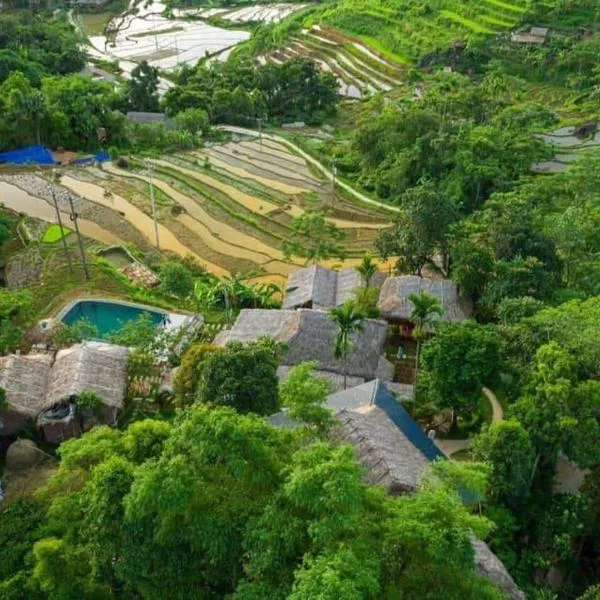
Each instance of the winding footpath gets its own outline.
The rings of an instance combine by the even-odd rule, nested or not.
[[[462,450],[469,448],[472,441],[471,439],[460,439],[456,440],[452,439],[436,439],[435,443],[446,456],[450,457],[454,454]],[[493,391],[486,387],[482,387],[482,391],[492,406],[492,418],[491,423],[494,424],[503,420],[504,416],[504,411],[501,405]]]
[[[297,154],[301,156],[308,162],[324,174],[327,179],[333,181],[334,177],[333,173],[317,160],[298,146],[285,138],[274,134],[262,133],[263,139],[274,141],[287,147]],[[373,206],[393,212],[400,212],[399,208],[375,200],[356,190],[348,184],[338,178],[336,178],[336,185],[343,189],[360,201]],[[236,126],[218,125],[218,129],[232,133],[236,133],[240,135],[259,137],[259,133],[255,130]]]

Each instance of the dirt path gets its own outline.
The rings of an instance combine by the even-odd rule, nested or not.
[[[331,181],[333,180],[333,174],[323,165],[313,157],[297,146],[283,137],[272,134],[263,133],[263,138],[277,142],[291,149],[313,165],[319,170]],[[399,212],[401,209],[377,201],[357,191],[346,183],[338,179],[337,184],[356,198],[362,202],[393,212]],[[249,136],[258,137],[258,133],[255,130],[232,126],[222,125],[218,127],[223,130]]]
[[[449,457],[459,451],[469,448],[472,440],[470,439],[461,439],[457,440],[451,439],[436,439],[435,442],[438,447]],[[492,424],[502,421],[504,417],[504,411],[501,405],[493,391],[486,387],[483,387],[482,390],[484,394],[489,401],[492,407]]]
[[[492,424],[496,423],[503,420],[504,416],[504,411],[502,407],[495,394],[488,387],[483,387],[482,390],[484,394],[492,405],[493,412],[492,417]]]

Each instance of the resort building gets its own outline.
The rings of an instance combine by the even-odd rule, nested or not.
[[[126,362],[128,351],[125,347],[99,342],[85,342],[57,352],[55,359],[49,354],[26,355],[12,355],[0,358],[0,386],[6,391],[6,404],[0,411],[0,436],[13,435],[28,425],[37,424],[46,440],[50,442],[58,442],[81,433],[97,421],[108,424],[115,424],[118,410],[123,407],[127,383]],[[103,408],[98,415],[78,415],[75,404],[78,396],[87,391],[95,392],[102,402]]]
[[[468,298],[459,295],[458,288],[452,281],[444,279],[433,279],[424,277],[408,276],[388,277],[381,288],[378,305],[382,318],[392,324],[403,325],[410,323],[410,319],[414,304],[409,300],[410,295],[426,292],[439,299],[444,311],[440,319],[444,321],[459,322],[471,317],[473,310],[472,301]]]
[[[319,265],[312,266],[300,269],[291,274],[288,278],[284,296],[283,309],[292,309],[305,308],[319,310],[324,310],[342,305],[347,300],[354,298],[354,291],[358,288],[363,287],[364,283],[359,273],[353,268],[349,268],[338,271],[326,268]],[[384,274],[378,274],[380,280]]]
[[[388,325],[385,321],[374,319],[364,319],[362,331],[353,334],[350,350],[346,361],[335,359],[334,354],[334,344],[336,333],[336,327],[325,312],[305,309],[286,310],[243,309],[232,329],[220,333],[215,339],[215,344],[223,346],[231,341],[251,342],[266,336],[286,344],[287,348],[281,362],[280,374],[284,375],[287,367],[306,361],[316,361],[318,372],[331,379],[336,387],[343,386],[343,378],[345,371],[349,382],[356,384],[378,378],[388,380],[393,378],[393,367],[383,355],[387,338]]]
[[[358,459],[365,471],[365,481],[370,484],[383,486],[390,495],[414,493],[430,462],[434,460],[446,460],[445,456],[414,420],[382,381],[376,380],[354,388],[331,394],[328,398],[327,405],[339,423],[333,431],[338,440],[350,443],[354,447]],[[475,555],[475,570],[479,575],[488,579],[498,587],[512,600],[526,600],[524,596],[502,563],[484,542],[473,537],[472,544]],[[299,426],[283,411],[268,418],[274,427],[293,428]]]

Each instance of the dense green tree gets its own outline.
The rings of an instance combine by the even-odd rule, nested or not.
[[[157,91],[158,87],[159,78],[157,69],[144,60],[135,67],[131,72],[131,78],[127,83],[127,92],[126,90],[128,109],[134,111],[157,112],[159,107],[159,100]]]
[[[265,415],[273,414],[279,407],[277,372],[281,349],[273,340],[266,338],[259,341],[247,344],[231,341],[221,352],[209,352],[205,354],[200,365],[196,396],[199,402],[211,405],[223,405],[232,407],[241,413],[255,413]]]
[[[322,212],[315,212],[307,211],[294,218],[292,224],[293,236],[282,243],[282,249],[285,256],[288,260],[293,256],[297,256],[306,260],[306,264],[315,264],[333,257],[343,259],[344,255],[344,250],[341,243],[346,236],[333,222],[328,221]]]
[[[33,306],[33,295],[27,290],[17,290],[13,291],[4,289],[0,289],[0,354],[5,354],[17,349],[27,328],[31,323],[34,315]]]
[[[332,390],[329,381],[314,375],[313,372],[318,364],[314,362],[305,362],[293,367],[287,375],[285,380],[280,384],[279,393],[282,406],[286,408],[291,418],[300,422],[321,436],[328,432],[333,423],[333,417],[325,405],[327,401],[327,396]]]
[[[495,423],[485,429],[476,437],[472,447],[473,456],[477,460],[491,464],[492,469],[489,481],[489,493],[491,497],[512,506],[518,506],[518,502],[526,498],[530,494],[532,472],[535,456],[535,450],[527,432],[519,422],[514,420],[509,420]]]
[[[600,382],[596,380],[576,381],[576,362],[565,349],[560,347],[556,342],[549,342],[538,349],[530,382],[529,393],[520,398],[514,407],[514,413],[523,424],[530,435],[542,464],[553,463],[561,450],[581,466],[595,465],[600,461],[600,424],[597,417],[600,404]]]
[[[502,341],[496,328],[490,325],[482,326],[469,321],[462,323],[443,323],[437,327],[435,336],[424,344],[422,353],[420,387],[423,396],[440,408],[450,408],[461,414],[468,414],[476,408],[482,396],[481,388],[494,382],[502,361],[501,349]]]
[[[203,136],[207,134],[209,130],[209,119],[206,111],[199,108],[187,108],[187,109],[180,111],[175,117],[176,126],[180,129],[188,132],[195,136],[201,135]]]
[[[179,262],[175,261],[170,261],[161,266],[160,272],[161,288],[165,293],[184,299],[190,296],[194,288],[194,280],[191,272],[186,266]]]

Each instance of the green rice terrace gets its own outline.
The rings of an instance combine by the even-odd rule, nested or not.
[[[377,0],[366,3],[359,0],[343,0],[333,6],[324,9],[321,18],[323,22],[359,37],[385,55],[390,56],[397,61],[412,64],[427,53],[451,46],[456,40],[469,40],[508,31],[519,23],[527,11],[528,2],[521,0],[467,0],[460,2],[446,0],[424,3],[401,2],[392,0]]]

